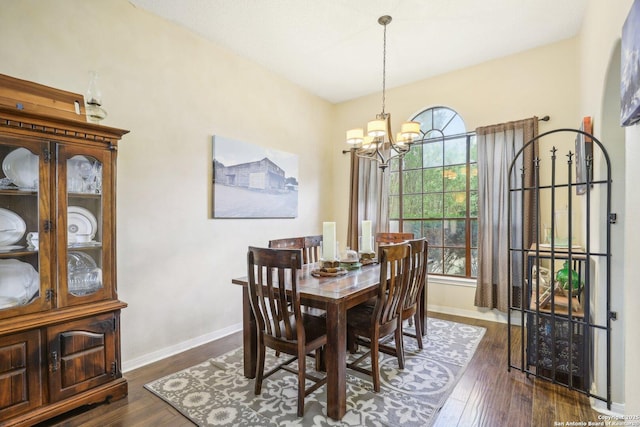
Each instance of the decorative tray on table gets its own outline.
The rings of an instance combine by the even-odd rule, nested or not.
[[[336,267],[334,268],[322,268],[314,270],[311,273],[312,276],[317,277],[334,277],[344,275],[347,273],[347,270],[341,267]]]

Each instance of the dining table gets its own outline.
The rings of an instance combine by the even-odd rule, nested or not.
[[[347,327],[347,310],[377,295],[380,281],[380,266],[376,262],[356,269],[348,270],[342,275],[319,277],[311,273],[320,269],[320,264],[306,264],[298,272],[298,290],[302,304],[312,307],[324,309],[326,314],[327,343],[325,353],[325,363],[327,379],[326,390],[327,402],[327,414],[331,419],[340,420],[346,412],[346,371],[347,347],[346,343]],[[257,338],[256,321],[249,302],[248,277],[232,278],[233,284],[242,286],[244,376],[248,378],[255,378],[257,353]],[[423,295],[419,309],[425,326],[426,323],[426,312]],[[419,333],[424,335],[425,327]]]

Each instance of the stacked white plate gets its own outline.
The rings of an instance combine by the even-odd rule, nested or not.
[[[67,229],[69,240],[70,242],[83,241],[93,241],[97,231],[97,221],[94,215],[88,210],[82,207],[76,206],[68,206],[67,225]],[[75,236],[82,236],[84,239],[79,239]]]
[[[14,249],[19,247],[14,246],[24,235],[26,228],[26,223],[21,217],[14,212],[0,207],[0,251]]]
[[[29,150],[21,147],[10,152],[4,159],[2,165],[3,172],[5,173],[6,177],[10,178],[14,185],[22,189],[32,190],[38,187],[38,168],[39,158]]]
[[[15,259],[0,259],[0,309],[18,305],[25,305],[38,293],[40,286],[39,275],[32,265]]]

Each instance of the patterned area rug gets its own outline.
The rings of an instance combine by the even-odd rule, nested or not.
[[[405,337],[406,368],[399,371],[396,358],[386,355],[381,356],[381,393],[374,393],[370,377],[347,369],[347,412],[340,422],[326,417],[326,385],[305,398],[304,418],[296,417],[296,376],[282,370],[264,380],[261,395],[254,395],[254,381],[243,376],[242,348],[238,348],[224,355],[146,384],[145,388],[160,397],[197,425],[202,426],[414,426],[424,427],[431,425],[445,401],[466,368],[485,332],[484,328],[442,320],[429,318],[424,350],[418,350],[415,339]],[[277,361],[273,352],[268,350],[265,371]],[[313,359],[306,364],[314,367]]]

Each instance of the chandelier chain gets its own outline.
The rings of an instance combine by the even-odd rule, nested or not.
[[[383,59],[382,82],[382,115],[384,118],[385,112],[386,90],[386,37],[387,23],[384,23],[383,42]]]
[[[383,171],[388,167],[393,159],[400,159],[410,151],[412,145],[420,135],[420,123],[412,121],[402,123],[396,142],[391,131],[391,119],[390,114],[385,112],[386,102],[386,52],[387,26],[392,20],[391,16],[386,15],[379,17],[378,23],[384,26],[383,37],[382,96],[382,112],[376,115],[376,119],[367,123],[367,136],[361,128],[347,130],[347,143],[353,145],[352,152],[358,157],[378,162],[379,168]]]

